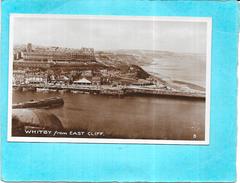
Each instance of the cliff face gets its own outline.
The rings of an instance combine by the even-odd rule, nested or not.
[[[130,65],[129,68],[128,72],[131,73],[133,73],[135,77],[135,79],[146,79],[151,76],[149,75],[151,74],[149,74],[140,67],[141,66],[135,65]]]
[[[138,81],[136,80],[141,79],[146,79],[150,77],[151,75],[142,69],[140,65],[142,65],[139,63],[142,63],[141,60],[146,59],[141,56],[135,55],[136,54],[127,53],[123,52],[123,53],[115,51],[100,51],[95,53],[96,61],[100,64],[104,65],[105,66],[110,70],[116,70],[120,71],[121,75],[121,77],[126,79]]]

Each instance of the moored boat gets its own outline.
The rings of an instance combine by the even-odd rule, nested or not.
[[[23,93],[25,91],[33,91],[37,90],[33,87],[23,87],[22,89]]]
[[[50,90],[47,88],[37,88],[36,91],[39,92],[48,92]]]

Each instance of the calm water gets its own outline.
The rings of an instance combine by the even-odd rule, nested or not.
[[[147,65],[142,66],[144,70],[145,70],[150,73],[164,79],[177,80],[189,82],[195,84],[196,84],[205,88],[206,74],[206,63],[203,56],[189,56],[185,55],[183,56],[173,57],[169,57],[165,58],[165,57],[158,59],[153,59],[152,63]]]
[[[63,107],[52,109],[48,109],[52,112],[57,115],[62,122],[65,128],[90,130],[104,132],[105,136],[109,136],[119,138],[147,138],[151,139],[155,138],[162,139],[178,139],[182,140],[187,139],[192,140],[194,135],[196,139],[204,139],[204,130],[205,102],[198,100],[191,100],[147,97],[126,97],[122,98],[98,95],[78,94],[67,93],[61,94],[57,93],[45,93],[27,92],[13,91],[13,103],[16,103],[33,99],[40,99],[55,96],[62,96],[65,102]]]

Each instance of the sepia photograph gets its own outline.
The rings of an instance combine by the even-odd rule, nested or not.
[[[63,15],[17,14],[11,14],[10,18],[9,67],[9,91],[8,140],[26,142],[65,142],[88,143],[185,144],[209,144],[210,94],[211,37],[212,25],[212,18],[204,17],[117,16]]]

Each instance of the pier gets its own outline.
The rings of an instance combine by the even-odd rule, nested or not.
[[[27,89],[28,91],[49,92],[55,91],[62,92],[83,93],[94,94],[106,95],[121,96],[132,96],[136,95],[149,96],[161,97],[162,96],[186,97],[191,98],[205,99],[205,92],[179,91],[170,89],[158,88],[150,88],[137,86],[131,87],[133,86],[120,86],[114,87],[106,85],[96,86],[98,85],[75,86],[77,85],[62,85],[56,86],[58,85],[35,84],[37,85],[21,85],[19,86],[15,85],[12,87],[16,90],[26,91]]]

